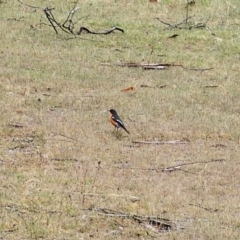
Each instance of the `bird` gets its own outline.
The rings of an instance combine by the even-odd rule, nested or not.
[[[120,127],[124,129],[129,135],[131,133],[125,128],[124,124],[118,115],[116,110],[112,109],[109,109],[111,110],[107,110],[111,113],[110,118],[109,120],[112,125],[115,126],[114,132],[116,128],[118,129]]]

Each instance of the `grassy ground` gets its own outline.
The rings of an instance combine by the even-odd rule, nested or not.
[[[75,15],[82,18],[78,24],[94,31],[100,31],[116,26],[125,29],[124,33],[117,32],[107,35],[82,35],[78,38],[72,39],[61,31],[57,36],[52,28],[41,23],[47,23],[46,17],[41,10],[26,6],[17,1],[4,1],[0,2],[0,109],[1,113],[0,178],[0,239],[211,239],[240,239],[240,223],[239,185],[240,178],[239,151],[239,108],[240,47],[239,43],[240,27],[240,2],[236,0],[195,1],[195,5],[189,6],[189,24],[206,23],[206,28],[179,29],[175,28],[163,30],[168,27],[155,18],[171,24],[180,23],[186,16],[186,1],[160,1],[153,3],[146,1],[81,1],[76,5],[81,7]],[[63,21],[73,6],[72,1],[38,1],[28,0],[26,4],[43,7],[55,7],[54,14],[59,21]],[[171,67],[167,70],[148,70],[106,65],[121,62],[181,64],[185,67]],[[112,134],[113,128],[108,121],[110,107],[117,109],[131,135],[122,131],[118,134]],[[147,221],[137,221],[135,217],[152,216],[169,220],[174,228],[162,232],[161,226]],[[185,140],[187,144],[174,144],[148,145],[133,143],[137,141],[166,141]],[[162,170],[182,163],[194,163],[172,172]],[[137,89],[133,92],[122,92],[121,90],[133,86]],[[178,38],[168,38],[174,34],[178,34]],[[112,212],[111,216],[107,216],[106,209]],[[124,219],[121,214],[126,214]]]

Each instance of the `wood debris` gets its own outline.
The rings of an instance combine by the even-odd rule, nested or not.
[[[162,141],[147,141],[139,140],[141,141],[136,140],[138,141],[133,141],[133,143],[142,144],[153,144],[157,145],[160,144],[158,145],[167,144],[188,144],[189,142],[190,141],[182,140],[178,140]]]

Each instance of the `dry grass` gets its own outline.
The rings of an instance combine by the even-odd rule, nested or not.
[[[1,177],[0,206],[1,210],[0,227],[0,239],[149,239],[154,237],[164,239],[239,239],[240,232],[239,175],[239,88],[239,63],[240,1],[197,1],[189,10],[189,15],[196,15],[191,21],[206,22],[210,30],[202,29],[182,30],[178,29],[164,30],[165,26],[155,19],[157,17],[169,23],[178,23],[186,16],[185,1],[163,1],[156,3],[145,1],[107,1],[81,1],[79,15],[84,18],[78,23],[93,30],[101,30],[116,26],[123,28],[125,33],[115,33],[105,36],[81,35],[82,39],[67,40],[68,35],[57,36],[49,26],[39,25],[40,20],[46,22],[44,14],[40,11],[24,6],[17,1],[0,1],[1,34],[0,65],[1,146],[0,151]],[[177,223],[178,229],[167,232],[158,232],[130,219],[106,216],[90,210],[100,208],[144,216],[157,216]],[[165,71],[146,71],[136,68],[123,68],[101,64],[122,62],[174,63],[190,68],[214,68],[208,71],[185,70],[180,67],[173,67]],[[72,5],[72,1],[29,1],[29,4],[56,8],[54,12],[58,19],[64,19]],[[116,108],[131,133],[128,137],[123,131],[119,135],[112,134],[113,128],[108,121],[108,108]],[[182,145],[140,145],[131,143],[137,140],[165,140],[188,139],[190,143]],[[225,159],[220,162],[198,163],[181,167],[187,171],[161,172],[164,168],[182,163],[208,161],[213,159]],[[136,93],[120,92],[131,85],[136,87]],[[172,40],[167,37],[176,33],[180,36]],[[141,83],[153,88],[141,88]]]

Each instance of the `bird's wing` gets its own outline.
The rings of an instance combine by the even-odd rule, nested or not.
[[[119,117],[115,117],[113,116],[111,117],[113,121],[117,123],[119,126],[124,127],[124,125],[122,121]]]
[[[116,117],[113,116],[111,117],[113,121],[117,123],[117,125],[124,129],[129,135],[130,133],[129,132],[125,127],[121,119],[117,116],[118,117],[114,116]]]

